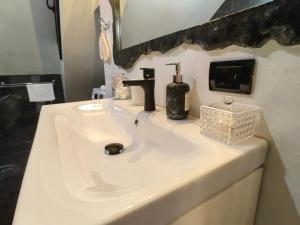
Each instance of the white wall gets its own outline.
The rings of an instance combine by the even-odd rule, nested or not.
[[[107,89],[111,88],[111,76],[120,71],[128,73],[131,78],[142,78],[139,67],[154,67],[156,71],[156,101],[158,105],[165,105],[165,86],[172,81],[173,68],[165,66],[166,63],[181,61],[184,80],[191,85],[191,113],[199,117],[199,105],[222,100],[224,93],[210,92],[208,86],[208,78],[209,62],[216,60],[256,58],[257,62],[255,74],[256,79],[252,96],[233,95],[236,101],[259,105],[264,116],[261,126],[257,131],[257,135],[267,138],[270,143],[269,153],[265,169],[265,174],[257,216],[257,225],[299,225],[300,203],[300,141],[299,137],[300,127],[300,96],[300,46],[290,47],[283,47],[272,41],[259,49],[246,49],[234,46],[225,49],[208,52],[195,45],[183,45],[163,55],[157,52],[152,53],[147,56],[142,56],[131,70],[124,71],[112,63],[105,64],[105,70]],[[107,20],[112,21],[111,9],[108,0],[101,0],[101,14]],[[112,32],[109,36],[112,44]]]
[[[98,0],[61,0],[61,13],[63,36],[62,34],[63,44],[64,69],[65,93],[67,101],[75,101],[89,99],[91,98],[92,88],[97,87],[104,83],[104,70],[102,61],[100,61],[98,43],[99,29],[99,25],[97,21],[99,17]]]
[[[47,7],[45,1],[37,0],[1,0],[0,11],[0,75],[15,75],[38,74],[61,74],[61,68],[56,41],[54,15]]]

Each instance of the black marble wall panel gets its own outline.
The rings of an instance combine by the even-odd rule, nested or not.
[[[245,0],[225,0],[224,2],[211,19],[212,20],[224,17],[225,16],[245,10],[250,9],[257,6],[265,4],[272,1],[273,0]]]
[[[33,140],[37,124],[40,111],[42,105],[47,104],[63,103],[64,101],[63,89],[61,75],[20,75],[15,76],[0,76],[0,82],[3,82],[7,84],[20,83],[25,83],[29,82],[33,83],[44,82],[50,82],[54,80],[54,89],[56,100],[52,102],[38,103],[30,103],[29,101],[26,87],[0,88],[0,225],[11,225],[18,196],[22,181],[23,176]]]

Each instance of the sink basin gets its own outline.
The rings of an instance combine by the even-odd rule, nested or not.
[[[197,151],[197,143],[188,141],[177,135],[169,132],[145,121],[141,117],[137,126],[134,124],[136,117],[115,106],[105,106],[97,104],[101,109],[88,114],[81,113],[76,109],[66,115],[58,115],[54,118],[64,183],[68,191],[75,197],[84,201],[99,202],[121,197],[138,192],[144,191],[152,186],[159,185],[166,180],[174,180],[179,175],[184,175],[188,169],[199,166],[199,159],[204,152]],[[104,154],[104,147],[110,143],[120,143],[124,145],[126,151],[118,156],[112,156]],[[178,165],[186,165],[179,168]]]
[[[209,139],[200,135],[198,120],[194,119],[183,121],[171,121],[166,118],[163,108],[158,108],[156,112],[151,113],[143,112],[143,107],[134,107],[129,105],[127,101],[98,100],[47,106],[43,107],[29,161],[26,170],[19,198],[13,225],[49,225],[58,224],[62,225],[141,224],[166,224],[187,210],[204,201],[246,175],[263,164],[265,157],[267,144],[264,140],[253,137],[237,145],[226,145]],[[121,143],[124,147],[125,151],[117,155],[109,155],[104,152],[105,146],[112,143]]]

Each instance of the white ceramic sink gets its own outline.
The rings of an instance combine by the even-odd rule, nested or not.
[[[73,107],[74,112],[68,112],[68,115],[58,115],[54,118],[64,182],[67,189],[72,195],[84,201],[99,202],[121,197],[131,193],[143,191],[151,186],[159,185],[166,180],[173,180],[179,175],[184,175],[187,169],[200,164],[198,159],[203,152],[197,151],[197,144],[186,140],[175,134],[148,123],[141,118],[138,127],[134,124],[136,117],[115,106],[105,106],[98,104],[101,109],[90,113],[82,113],[78,107]],[[118,156],[110,156],[104,153],[104,148],[107,144],[116,142],[124,145],[126,151]],[[184,165],[179,168],[178,165]]]
[[[134,107],[129,105],[127,101],[116,102],[107,100],[63,104],[43,107],[37,131],[22,186],[13,225],[74,225],[129,224],[158,225],[167,223],[187,210],[207,199],[254,170],[264,163],[267,144],[263,139],[251,138],[239,145],[231,146],[216,142],[200,135],[198,121],[193,119],[177,122],[167,120],[163,108],[158,108],[157,112],[149,113],[143,112],[143,107]],[[108,155],[104,153],[104,148],[107,144],[116,142],[124,145],[125,151],[118,155]]]

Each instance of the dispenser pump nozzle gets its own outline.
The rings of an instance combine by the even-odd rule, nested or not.
[[[180,73],[181,67],[181,63],[179,62],[177,63],[170,63],[165,65],[172,65],[177,67],[175,67],[176,71],[176,75],[174,75],[174,82],[179,83],[183,82],[182,81],[182,75]]]

